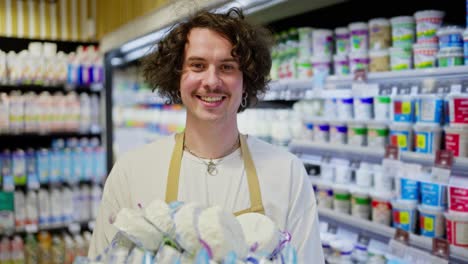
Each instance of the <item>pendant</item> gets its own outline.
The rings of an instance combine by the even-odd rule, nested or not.
[[[216,167],[216,164],[214,162],[210,161],[207,165],[207,169],[208,175],[209,173],[212,177],[213,176],[217,175],[218,171]]]

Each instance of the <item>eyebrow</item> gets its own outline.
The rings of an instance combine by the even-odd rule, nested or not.
[[[193,56],[190,57],[186,60],[189,61],[205,61],[205,59],[201,57]],[[224,58],[226,59],[222,59],[221,62],[235,62],[237,63],[238,61],[236,59],[232,58]]]

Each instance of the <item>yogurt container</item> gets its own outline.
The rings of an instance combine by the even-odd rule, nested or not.
[[[415,152],[430,154],[428,153],[435,154],[440,148],[441,142],[442,130],[438,124],[426,124],[418,123],[413,127],[415,136]]]
[[[412,201],[400,200],[392,201],[393,213],[393,227],[402,229],[408,232],[413,233],[415,232],[417,220],[417,202]]]
[[[447,207],[447,186],[435,183],[421,182],[421,204],[423,205],[437,207]]]
[[[354,100],[353,97],[342,97],[336,99],[337,111],[338,119],[341,120],[349,120],[354,118],[354,114],[353,107]]]
[[[453,186],[453,185],[448,187],[449,189],[449,210],[455,212],[463,213],[467,213],[468,215],[468,186]]]
[[[313,50],[314,54],[331,56],[330,55],[332,54],[333,38],[333,32],[332,30],[322,29],[316,29],[312,31],[313,45]]]
[[[387,175],[383,170],[382,165],[376,163],[373,167],[374,177],[374,181],[373,179],[375,191],[385,193],[389,193],[393,191],[394,183],[394,177]]]
[[[368,48],[369,37],[368,24],[363,22],[357,22],[349,24],[350,38],[350,49],[351,53],[358,52],[367,52]]]
[[[466,30],[465,30],[463,34],[464,46],[464,64],[467,65],[468,65],[468,29]]]
[[[372,222],[378,223],[383,225],[390,226],[392,221],[392,206],[391,202],[392,196],[390,193],[380,192],[373,192],[371,193],[372,203],[372,213],[371,218]]]
[[[388,96],[377,96],[375,97],[374,98],[374,119],[380,121],[386,121],[390,120],[390,110],[391,98]]]
[[[333,207],[334,211],[341,213],[348,214],[350,213],[351,205],[351,195],[347,188],[340,186],[336,186],[333,188],[334,198],[333,203]]]
[[[391,33],[390,20],[383,18],[376,18],[369,21],[369,44],[371,50],[380,50],[389,48],[391,45]]]
[[[372,147],[385,148],[388,143],[389,130],[387,125],[386,122],[372,121],[374,122],[368,122],[367,125],[367,146]]]
[[[448,101],[448,108],[450,124],[457,125],[468,125],[468,94],[451,94],[446,97]]]
[[[367,162],[362,162],[359,167],[355,172],[356,185],[360,187],[372,187],[373,179],[373,173],[372,164],[366,163]]]
[[[389,71],[390,69],[390,57],[388,49],[384,49],[386,50],[373,50],[369,51],[370,62],[369,71],[372,72],[380,72]]]
[[[362,219],[366,219],[366,220],[370,219],[371,211],[371,199],[368,192],[366,190],[356,188],[351,191],[352,195],[351,202],[351,215]]]
[[[313,74],[312,63],[309,57],[299,57],[296,62],[297,76],[298,79],[308,79],[312,78]]]
[[[354,244],[352,241],[348,240],[340,239],[336,239],[338,240],[331,241],[330,243],[333,253],[329,261],[332,263],[352,263],[351,256],[354,249]]]
[[[353,121],[348,123],[348,145],[359,146],[366,146],[367,142],[367,128],[365,124],[361,122],[355,121]]]
[[[393,47],[391,48],[390,49],[390,67],[392,71],[404,70],[411,69],[412,67],[412,56],[411,49],[402,48],[398,47]]]
[[[313,36],[312,38],[313,29],[309,27],[300,27],[302,28],[298,28],[299,42],[299,57],[302,57],[307,58],[312,56],[313,52]]]
[[[414,14],[416,20],[417,42],[420,43],[437,43],[437,31],[440,27],[443,21],[444,12],[436,10],[426,10],[422,11],[419,11]]]
[[[357,70],[363,70],[368,71],[370,62],[367,51],[363,51],[359,52],[354,52],[350,53],[349,58],[350,68],[350,72],[353,73]]]
[[[447,235],[447,239],[450,244],[460,247],[468,248],[468,236],[465,234],[468,234],[468,214],[464,213],[458,213],[450,211],[444,214],[446,219]]]
[[[333,57],[334,65],[334,71],[335,75],[341,76],[350,74],[349,60],[347,56],[348,55],[336,55]]]
[[[320,236],[322,247],[324,255],[326,258],[332,254],[333,253],[331,248],[330,243],[335,240],[337,240],[336,235],[329,233],[321,233]]]
[[[339,27],[341,28],[336,28],[334,32],[335,32],[336,54],[342,56],[347,56],[349,52],[350,48],[350,34],[348,28],[344,27]]]
[[[338,122],[330,122],[330,142],[333,144],[346,144],[347,140],[348,127],[347,127],[346,123],[337,121]]]
[[[438,207],[432,207],[420,205],[418,208],[419,214],[419,218],[420,234],[427,237],[434,238],[443,238],[445,234],[445,225],[444,208]]]
[[[445,26],[447,27],[442,27],[438,29],[437,33],[439,48],[441,49],[451,47],[458,47],[462,48],[463,46],[463,33],[464,29],[460,27],[456,26]]]
[[[423,68],[431,68],[436,67],[437,57],[438,48],[437,44],[419,44],[417,43],[413,45],[413,52],[414,54],[413,59],[414,68],[418,69]]]
[[[322,182],[317,184],[317,197],[318,207],[331,209],[333,205],[333,190],[331,184],[330,184]]]
[[[397,95],[392,97],[391,112],[392,117],[392,121],[397,122],[399,122],[410,123],[414,121],[415,110],[414,103],[414,99],[412,96],[406,95]]]
[[[468,125],[464,126],[448,126],[444,128],[445,132],[445,149],[452,151],[455,157],[468,157]]]
[[[442,95],[434,94],[427,94],[423,95],[417,95],[415,102],[415,118],[416,122],[425,123],[440,124],[443,122],[444,114],[444,99]]]
[[[394,17],[390,19],[392,30],[392,46],[402,48],[411,48],[411,47],[415,40],[415,19],[411,16],[397,16],[399,17]]]
[[[373,97],[369,96],[364,96],[362,97],[355,97],[354,100],[354,119],[357,120],[363,121],[372,120],[374,115],[373,112]]]
[[[321,121],[316,121],[314,127],[314,141],[319,142],[328,142],[329,140],[329,136],[330,126],[328,122],[319,120]]]
[[[464,59],[463,48],[457,47],[449,47],[440,50],[437,55],[438,63],[439,67],[448,67],[459,66],[464,65]]]
[[[412,126],[411,124],[401,123],[392,123],[390,126],[390,144],[398,147],[400,151],[412,151],[413,143],[413,133]]]
[[[322,55],[317,55],[312,57],[311,61],[314,74],[314,75],[320,72],[321,73],[326,75],[330,75],[331,71],[331,59],[330,55],[324,55],[320,54]]]
[[[420,182],[418,181],[401,177],[400,179],[399,177],[400,185],[400,190],[399,199],[409,201],[413,201],[417,202],[419,201],[420,193]]]

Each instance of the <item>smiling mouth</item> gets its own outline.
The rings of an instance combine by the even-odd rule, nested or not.
[[[200,99],[202,101],[209,103],[215,103],[223,101],[226,97],[227,96],[201,96],[197,95],[196,97]]]

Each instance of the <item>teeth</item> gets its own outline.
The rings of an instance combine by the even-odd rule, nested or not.
[[[207,97],[201,96],[201,99],[204,101],[210,102],[214,102],[221,101],[222,99],[222,97]]]

